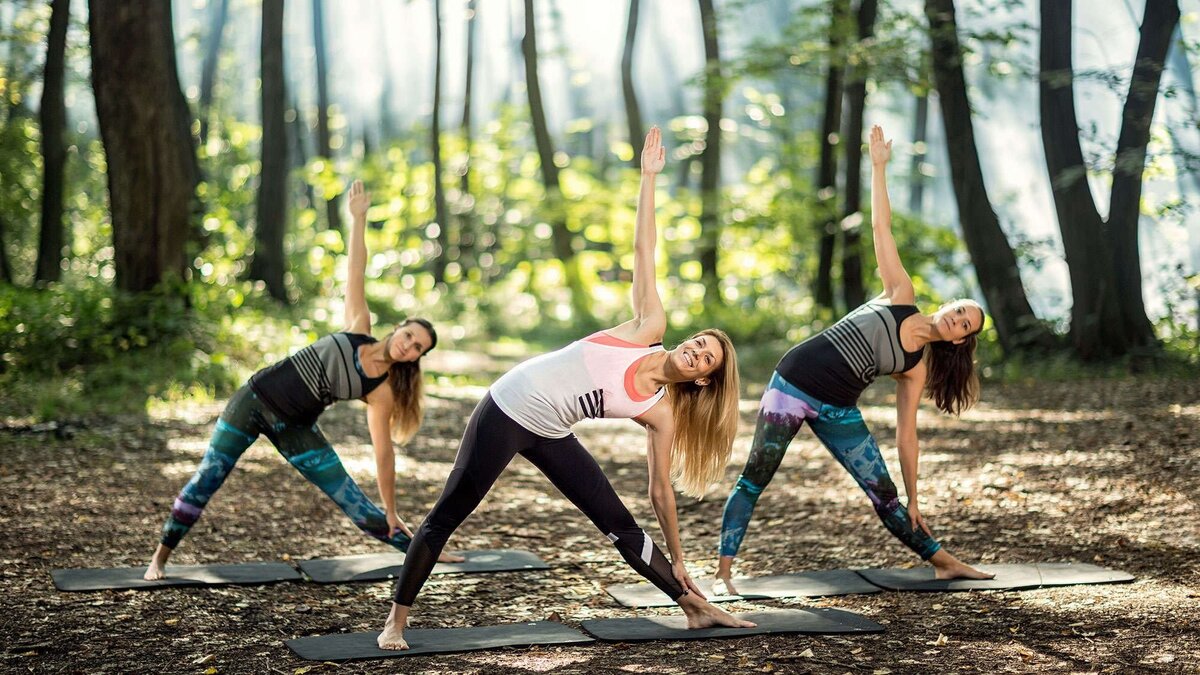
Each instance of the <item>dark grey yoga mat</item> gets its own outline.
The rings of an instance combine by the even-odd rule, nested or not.
[[[979,565],[981,571],[995,572],[996,578],[988,580],[970,580],[958,579],[946,581],[936,580],[931,566],[908,569],[866,569],[857,571],[868,581],[888,590],[907,591],[1021,590],[1049,586],[1123,582],[1133,580],[1132,576],[1122,572],[1088,564],[1052,563],[1009,564]]]
[[[833,596],[855,594],[867,594],[880,592],[880,588],[866,581],[853,570],[845,569],[836,569],[759,577],[734,578],[733,582],[740,595],[718,595],[713,593],[713,580],[707,579],[699,582],[700,589],[711,602],[721,602],[742,599],[760,599]],[[658,607],[675,605],[673,601],[654,586],[647,583],[612,585],[605,589],[619,604],[630,607]]]
[[[301,570],[316,583],[330,583],[387,580],[393,578],[399,573],[404,561],[404,555],[400,553],[386,553],[311,559],[299,563]],[[437,563],[432,574],[447,574],[549,569],[548,565],[532,552],[513,549],[463,551],[464,563]]]
[[[51,574],[56,588],[65,591],[88,591],[114,589],[147,589],[178,586],[196,586],[275,583],[282,581],[302,580],[301,575],[289,565],[279,562],[252,562],[250,563],[187,566],[179,565],[167,565],[166,570],[167,578],[156,581],[146,581],[142,577],[147,567],[96,569],[68,569],[52,570]]]
[[[681,640],[716,638],[734,638],[773,633],[836,634],[884,632],[882,626],[851,612],[828,608],[790,609],[739,613],[737,617],[757,624],[756,628],[712,628],[688,630],[685,616],[644,617],[590,620],[582,622],[583,629],[601,640],[610,641]]]
[[[288,640],[285,644],[303,659],[323,661],[340,661],[356,659],[382,658],[470,651],[502,647],[524,647],[538,645],[590,643],[595,640],[574,629],[552,621],[535,622],[448,629],[410,629],[405,631],[405,637],[411,649],[400,651],[382,650],[377,647],[378,632],[348,633]]]

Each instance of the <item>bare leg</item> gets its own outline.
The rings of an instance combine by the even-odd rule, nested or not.
[[[689,629],[697,629],[718,626],[722,627],[753,628],[757,624],[739,619],[720,609],[693,593],[688,593],[676,600],[686,616]]]
[[[166,562],[173,550],[161,543],[157,547],[146,572],[143,577],[147,581],[162,580],[165,576],[164,570]]]
[[[731,569],[734,556],[723,556],[719,558],[717,571],[715,575],[716,582],[713,587],[713,593],[721,595],[740,595],[732,582],[732,574]]]
[[[407,625],[408,616],[411,608],[393,603],[391,610],[386,620],[384,628],[377,639],[377,643],[380,649],[391,650],[407,650],[409,647],[403,636],[404,629]]]
[[[928,561],[935,567],[935,578],[943,580],[960,578],[971,579],[992,579],[996,575],[978,570],[960,561],[943,549],[939,549]]]

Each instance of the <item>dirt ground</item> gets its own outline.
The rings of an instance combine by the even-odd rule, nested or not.
[[[197,464],[220,406],[180,407],[139,418],[79,420],[70,433],[0,430],[0,634],[4,635],[0,671],[116,673],[540,672],[1200,672],[1200,383],[1156,379],[987,386],[982,404],[958,420],[922,408],[921,510],[948,549],[970,562],[1074,561],[1104,564],[1137,575],[1136,583],[1010,592],[875,595],[726,604],[734,611],[806,605],[853,610],[886,626],[885,634],[844,637],[758,636],[741,639],[535,648],[336,664],[301,661],[282,644],[287,638],[380,628],[389,603],[391,585],[286,583],[266,586],[61,594],[51,585],[51,568],[145,565],[172,499]],[[570,626],[590,618],[672,613],[621,608],[602,591],[605,585],[639,580],[608,542],[525,461],[517,458],[479,510],[450,541],[454,549],[510,547],[532,549],[552,566],[540,572],[432,577],[418,601],[413,627],[452,627],[561,617]],[[805,429],[762,498],[741,553],[738,572],[755,575],[838,567],[909,566],[918,561],[889,536],[849,477]],[[388,550],[360,533],[261,439],[246,455],[172,560],[179,564],[298,559]],[[398,461],[401,514],[415,525],[440,491],[464,423],[483,389],[433,387],[425,428]],[[644,432],[629,421],[600,421],[577,428],[642,525],[661,542],[645,492]],[[743,400],[743,426],[723,485],[701,502],[680,501],[681,532],[693,577],[711,575],[723,501],[747,455],[756,399]],[[336,405],[321,422],[352,474],[374,495],[373,460],[360,403]],[[882,442],[898,484],[890,385],[882,383],[869,392],[865,413]]]

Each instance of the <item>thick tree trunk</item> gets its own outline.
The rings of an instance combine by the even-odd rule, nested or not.
[[[552,239],[555,255],[562,262],[570,290],[573,311],[577,320],[589,321],[591,317],[590,299],[583,284],[578,262],[574,247],[573,236],[568,228],[557,166],[554,161],[555,153],[544,110],[537,67],[538,54],[536,40],[535,11],[533,0],[524,0],[525,20],[525,33],[521,44],[524,58],[526,83],[532,123],[546,194],[546,204],[552,231]]]
[[[818,307],[834,310],[834,300],[832,274],[838,228],[836,205],[836,189],[838,161],[837,154],[838,135],[841,123],[843,88],[843,36],[849,12],[849,0],[831,0],[831,24],[829,32],[829,61],[825,81],[825,96],[821,127],[820,148],[817,183],[818,266],[814,286],[814,298]]]
[[[206,38],[202,66],[199,99],[199,117],[200,123],[199,138],[201,146],[206,144],[208,138],[215,80],[223,34],[224,27],[227,21],[229,0],[217,0],[212,11],[212,18]]]
[[[287,219],[287,137],[284,106],[285,95],[283,54],[284,0],[263,0],[261,50],[261,108],[262,124],[261,171],[256,210],[255,249],[249,272],[250,278],[264,281],[270,296],[283,303],[287,303],[288,297],[284,281],[286,262],[283,245]]]
[[[639,168],[645,132],[639,103],[633,79],[633,57],[639,14],[640,0],[630,0],[621,66],[622,85],[630,142],[633,149],[631,164],[634,168]]]
[[[317,76],[318,132],[318,155],[328,162],[332,161],[331,136],[329,120],[328,71],[328,55],[325,43],[323,0],[313,0],[312,5],[315,56]],[[341,230],[340,207],[339,196],[327,197],[326,206],[328,229]]]
[[[1187,56],[1187,48],[1181,29],[1177,27],[1172,39],[1172,47],[1168,57],[1169,66],[1175,71],[1175,79],[1184,93],[1187,103],[1187,113],[1177,126],[1169,123],[1168,130],[1177,153],[1176,181],[1181,195],[1188,194],[1189,190],[1200,196],[1200,172],[1184,169],[1190,166],[1190,158],[1179,160],[1178,155],[1181,150],[1188,153],[1193,146],[1181,137],[1189,132],[1193,140],[1200,134],[1200,105],[1194,83],[1193,70]],[[1193,218],[1185,227],[1188,233],[1190,274],[1200,274],[1200,222]],[[1194,294],[1196,302],[1198,329],[1200,328],[1200,287],[1195,287]],[[1196,335],[1197,347],[1200,347],[1200,329]]]
[[[66,123],[66,112],[64,94],[64,71],[66,36],[70,15],[70,0],[53,0],[43,80],[43,88],[39,113],[43,162],[43,176],[41,222],[35,277],[36,282],[51,282],[60,280],[64,245],[63,200],[66,153],[64,134]]]
[[[1144,164],[1145,148],[1167,42],[1178,18],[1178,8],[1171,0],[1150,0],[1139,52],[1139,62],[1148,43],[1156,41],[1159,32],[1165,32],[1161,53],[1156,62],[1152,53],[1143,57],[1152,63],[1136,63],[1118,146],[1109,223],[1102,221],[1086,179],[1087,170],[1079,140],[1079,130],[1074,101],[1072,55],[1072,3],[1068,0],[1042,1],[1041,8],[1040,69],[1040,104],[1043,144],[1072,286],[1071,342],[1080,357],[1090,361],[1121,356],[1136,348],[1151,345],[1155,341],[1141,301],[1141,282],[1136,249],[1136,227],[1142,168],[1122,166],[1127,163]],[[1129,266],[1130,252],[1116,253],[1115,246],[1127,246],[1132,228],[1135,289],[1121,290],[1122,282],[1129,283],[1129,271],[1121,269],[1117,261]],[[1150,10],[1153,5],[1173,7],[1175,13]],[[1128,116],[1135,113],[1145,116],[1144,125]],[[1137,173],[1136,188],[1130,186],[1130,173]],[[1137,199],[1130,201],[1130,193],[1136,189]],[[1127,297],[1134,293],[1138,296],[1135,303]],[[1165,31],[1157,23],[1170,23]],[[1123,228],[1119,236],[1113,229]]]
[[[1017,262],[991,205],[984,181],[974,134],[963,66],[962,50],[958,38],[953,0],[926,0],[925,10],[930,26],[934,78],[940,101],[950,167],[964,240],[971,258],[1002,347],[1007,353],[1034,348],[1048,348],[1054,345],[1053,336],[1033,313],[1021,281]]]
[[[433,0],[435,31],[435,64],[433,102],[430,136],[433,167],[433,176],[435,203],[435,216],[438,228],[437,243],[438,249],[433,258],[431,268],[435,283],[444,283],[447,264],[452,255],[450,225],[447,213],[446,197],[442,180],[442,162],[440,138],[441,133],[440,118],[441,92],[442,50],[441,0]]]
[[[923,89],[916,95],[913,131],[914,151],[911,159],[910,172],[910,187],[908,203],[908,211],[913,215],[918,217],[922,216],[924,209],[925,176],[923,172],[923,166],[926,160],[926,146],[928,126],[929,93]]]
[[[719,206],[720,202],[721,122],[724,85],[719,52],[717,20],[713,0],[699,0],[705,57],[704,96],[704,115],[707,126],[704,149],[701,154],[701,196],[700,237],[697,250],[705,292],[705,301],[722,304],[719,283],[718,245],[720,237]]]
[[[477,0],[469,0],[466,12],[467,27],[466,32],[465,78],[462,121],[460,126],[463,138],[466,155],[460,179],[459,211],[459,244],[461,252],[467,262],[473,263],[476,238],[474,219],[474,200],[472,196],[470,175],[472,159],[473,136],[471,123],[476,31],[479,22]]]
[[[1112,243],[1117,295],[1127,328],[1136,345],[1144,346],[1156,344],[1153,328],[1146,314],[1143,298],[1138,234],[1141,211],[1142,185],[1151,125],[1157,101],[1161,78],[1172,35],[1181,18],[1177,0],[1147,0],[1141,28],[1141,37],[1123,113],[1121,130],[1118,138],[1111,190],[1110,209],[1107,225]]]
[[[170,3],[130,3],[123,0],[89,0],[89,27],[92,61],[92,79],[97,114],[106,155],[117,287],[132,292],[149,291],[162,282],[181,279],[187,265],[185,250],[198,175],[194,141],[189,131],[191,115],[178,81]]]
[[[7,252],[7,247],[5,233],[5,223],[3,214],[0,214],[0,282],[12,285],[13,283],[12,271]]]
[[[846,91],[848,106],[845,187],[843,211],[843,224],[858,215],[860,222],[843,228],[842,271],[843,297],[847,309],[860,306],[867,300],[863,277],[861,253],[862,144],[868,72],[867,62],[861,61],[858,65],[850,69]],[[861,0],[857,14],[857,34],[860,44],[872,38],[878,9],[878,0]]]

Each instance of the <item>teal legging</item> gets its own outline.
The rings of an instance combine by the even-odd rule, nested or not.
[[[807,422],[828,450],[851,475],[866,494],[884,525],[895,537],[926,561],[940,549],[940,544],[919,529],[913,530],[906,507],[900,504],[895,486],[875,440],[856,406],[842,407],[826,404],[812,397],[774,373],[762,398],[755,434],[747,464],[725,506],[720,543],[720,555],[736,556],[759,496],[774,475],[790,443],[802,425]]]
[[[407,551],[410,538],[399,531],[389,538],[386,514],[366,496],[345,470],[336,454],[316,424],[310,426],[294,425],[282,421],[262,403],[249,386],[243,386],[232,397],[218,420],[209,445],[196,472],[177,497],[162,530],[161,543],[174,549],[200,516],[211,497],[220,487],[244,451],[261,435],[265,435],[277,449],[302,475],[328,495],[357,526],[369,535],[402,551]]]

